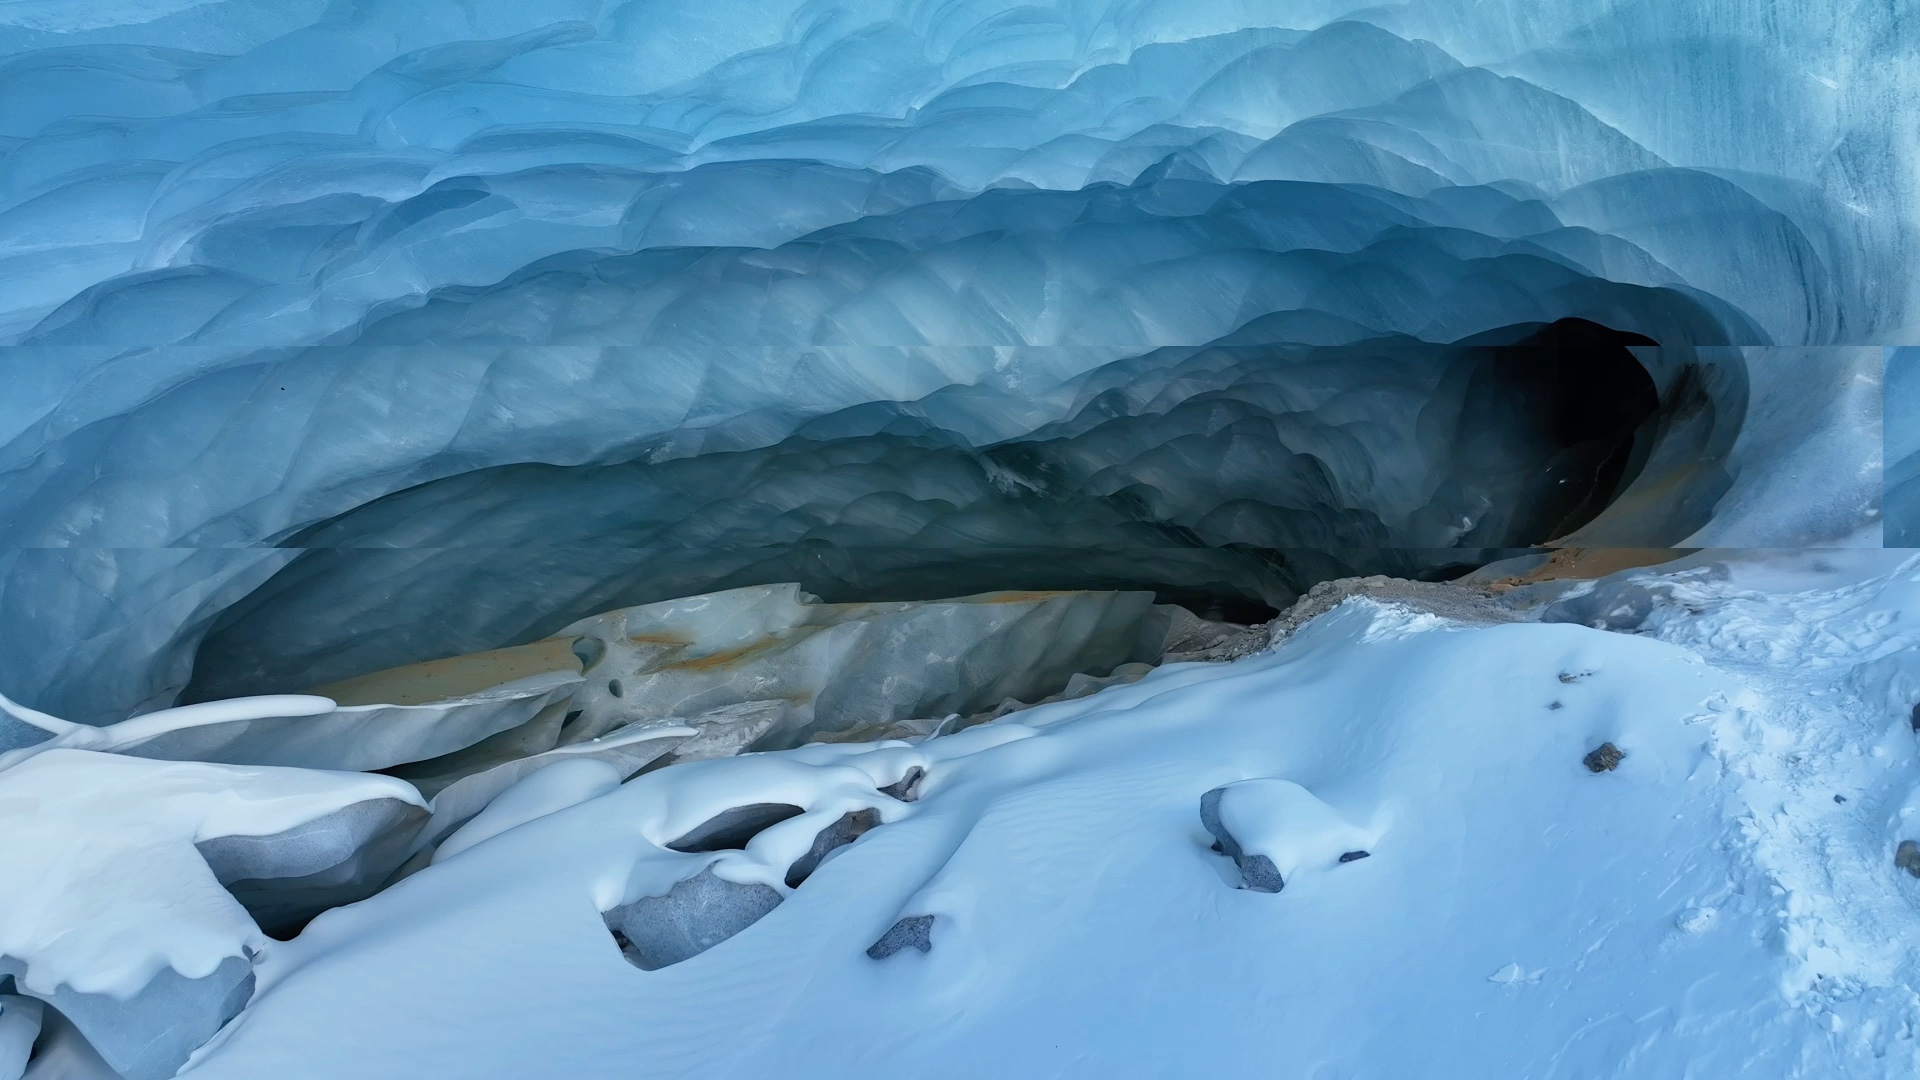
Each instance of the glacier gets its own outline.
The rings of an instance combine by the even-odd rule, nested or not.
[[[0,13],[0,1077],[610,1075],[645,1059],[664,1072],[1140,1075],[1147,1063],[1306,1075],[1882,1074],[1911,1067],[1913,889],[1890,862],[1914,805],[1907,548],[1920,532],[1920,19],[1899,4],[1793,0],[1421,0],[1365,8],[1319,0],[9,0]],[[1578,764],[1604,742],[1627,755],[1604,776]]]
[[[370,629],[348,615],[275,646],[232,609],[324,579],[399,585],[428,606],[449,601],[489,547],[549,546],[509,530],[464,541],[365,533],[355,512],[388,496],[430,500],[463,477],[474,506],[431,511],[441,523],[484,512],[508,466],[658,466],[734,452],[804,455],[807,440],[921,433],[964,457],[1080,421],[1106,382],[1166,380],[1195,350],[1284,346],[1395,353],[1576,318],[1659,343],[1658,380],[1695,364],[1711,374],[1717,433],[1677,436],[1676,456],[1703,463],[1681,520],[1640,521],[1587,538],[1626,545],[1823,543],[1872,531],[1879,478],[1850,475],[1878,412],[1846,391],[1914,328],[1912,134],[1900,121],[1914,34],[1891,9],[1842,20],[1821,6],[1695,0],[1656,11],[1428,1],[1384,14],[1293,4],[1283,19],[1246,3],[1019,5],[926,3],[711,5],[608,3],[89,3],[12,5],[0,25],[0,277],[10,283],[0,324],[0,607],[34,626],[3,644],[10,691],[35,706],[96,723],[203,695],[267,689],[257,676]],[[1449,467],[1432,448],[1362,465],[1310,435],[1281,431],[1277,441],[1328,476],[1337,494],[1245,493],[1305,523],[1219,527],[1176,580],[1158,580],[1125,551],[1096,579],[1035,566],[1026,581],[968,579],[964,552],[932,583],[699,565],[634,581],[631,526],[568,538],[613,552],[604,572],[548,570],[573,613],[789,577],[835,601],[949,595],[995,587],[1154,586],[1271,607],[1325,576],[1453,565],[1439,556],[1359,556],[1272,577],[1217,549],[1528,547],[1559,536],[1549,527],[1464,545],[1431,529],[1329,527],[1328,514],[1403,507]],[[503,595],[494,621],[467,638],[400,643],[393,663],[522,640],[564,622],[561,603],[519,608]],[[1748,409],[1749,381],[1804,401],[1796,369],[1829,365],[1849,374],[1812,390],[1827,422]],[[851,522],[844,536],[796,536],[741,559],[789,563],[893,543]],[[1811,455],[1821,507],[1781,524],[1764,492]],[[647,476],[617,500],[674,527],[696,515]],[[767,498],[835,518],[842,495],[784,476]],[[1119,507],[1118,514],[1183,539],[1203,508]],[[1351,412],[1317,395],[1273,408],[1352,430]],[[338,556],[332,545],[412,548],[415,559]],[[1178,438],[1144,428],[1116,462]],[[873,494],[916,497],[907,478],[880,476]],[[735,514],[749,530],[774,511],[755,500]],[[235,638],[278,655],[228,657]],[[904,450],[862,447],[918,473]],[[1112,530],[1106,505],[1079,527]]]

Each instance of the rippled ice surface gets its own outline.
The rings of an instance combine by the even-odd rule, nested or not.
[[[1881,346],[1911,339],[1914,319],[1913,25],[1896,10],[1705,0],[1650,6],[1429,1],[1352,15],[1318,1],[1275,11],[1246,3],[652,2],[32,3],[0,17],[0,610],[27,630],[0,643],[8,690],[32,704],[93,723],[236,688],[290,690],[285,673],[352,638],[385,640],[390,663],[523,640],[600,607],[793,578],[836,600],[949,595],[986,587],[1149,586],[1194,603],[1279,603],[1316,579],[1352,571],[1422,572],[1483,557],[1427,549],[1525,547],[1556,536],[1557,514],[1509,522],[1511,488],[1483,489],[1443,435],[1384,440],[1458,352],[1408,359],[1409,346],[1522,340],[1541,323],[1580,318],[1664,347],[1642,357],[1686,431],[1647,429],[1649,476],[1588,543],[1779,545],[1875,541]],[[627,528],[572,530],[573,551],[532,556],[542,600],[501,594],[449,636],[428,616],[556,541],[501,518],[500,468],[664,465],[732,452],[772,455],[756,488],[731,459],[684,466],[754,497],[687,500],[654,474],[550,504],[547,519],[605,522],[609,505],[682,538],[736,529],[713,562],[676,560]],[[1119,472],[1066,493],[1071,511],[1037,522],[1018,493],[1063,490],[982,451],[1084,433],[1116,393],[1123,423],[1091,457]],[[314,593],[348,598],[298,631],[246,623],[246,610]],[[1195,484],[1223,461],[1252,450],[1292,464],[1262,488]],[[1245,348],[1304,393],[1277,403],[1208,349]],[[399,493],[417,529],[366,531],[357,512]],[[959,463],[958,497],[913,489],[929,453]],[[405,627],[351,599],[387,589],[422,613]],[[847,567],[903,547],[924,553],[862,580]],[[313,540],[411,553],[301,558]],[[809,444],[857,438],[864,472]],[[1532,438],[1508,421],[1469,416],[1468,429]],[[1521,451],[1512,467],[1548,478],[1552,466]],[[1029,581],[979,581],[1002,564]],[[1088,532],[1127,538],[1094,551]]]

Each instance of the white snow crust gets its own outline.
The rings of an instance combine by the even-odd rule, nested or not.
[[[167,967],[192,980],[210,974],[223,960],[266,948],[267,940],[237,900],[217,880],[193,844],[223,836],[262,836],[279,833],[359,802],[382,799],[425,805],[406,782],[378,775],[143,759],[57,747],[0,770],[0,867],[0,955],[26,962],[23,985],[48,994],[63,984],[79,992],[131,997]]]
[[[1644,577],[1662,598],[1637,634],[1560,623],[1470,627],[1360,598],[1307,625],[1275,651],[1225,665],[1171,664],[1134,683],[922,742],[820,746],[670,767],[485,838],[365,902],[328,913],[262,959],[256,1000],[187,1071],[196,1078],[631,1076],[979,1076],[1294,1075],[1309,1076],[1892,1076],[1915,1070],[1920,883],[1892,866],[1894,844],[1920,830],[1920,754],[1906,715],[1920,686],[1911,658],[1920,640],[1920,565],[1868,552],[1759,558]],[[626,964],[597,914],[710,868],[723,879],[779,889],[786,901],[744,931],[691,959],[653,972]],[[1198,798],[1226,783],[1255,794],[1233,810],[1266,847],[1315,862],[1274,895],[1238,889],[1232,863],[1209,851]],[[662,846],[728,806],[788,802],[805,810],[734,850],[686,855]],[[871,806],[882,822],[790,891],[781,874],[826,823]],[[931,947],[873,960],[864,952],[896,919],[932,914]],[[1581,758],[1604,741],[1626,753],[1616,770],[1594,774]],[[913,802],[876,791],[924,768]],[[1350,836],[1370,857],[1323,865]]]

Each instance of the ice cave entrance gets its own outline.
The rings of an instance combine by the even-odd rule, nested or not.
[[[660,459],[656,453],[571,465],[531,462],[478,469],[395,492],[286,537],[302,554],[219,618],[202,642],[184,702],[315,687],[380,669],[539,640],[577,619],[607,610],[745,586],[789,581],[830,603],[934,599],[1002,590],[1144,590],[1211,620],[1262,622],[1319,581],[1361,573],[1440,578],[1574,534],[1601,518],[1655,466],[1659,513],[1712,500],[1684,492],[1715,483],[1701,456],[1727,441],[1727,409],[1699,399],[1710,362],[1589,321],[1569,319],[1504,328],[1443,347],[1399,339],[1320,347],[1230,343],[1154,351],[1088,373],[1058,419],[1020,438],[980,445],[927,419],[940,411],[891,402],[814,423],[770,444]],[[1695,525],[1639,521],[1640,547],[1674,542]],[[1688,444],[1684,456],[1660,451],[1676,438]]]

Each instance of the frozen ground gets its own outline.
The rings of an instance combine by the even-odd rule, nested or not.
[[[365,902],[323,914],[292,942],[265,942],[253,1002],[186,1070],[198,1080],[466,1077],[1192,1076],[1405,1077],[1882,1077],[1920,1071],[1913,943],[1920,940],[1920,882],[1894,867],[1897,841],[1920,834],[1920,758],[1908,716],[1920,694],[1920,566],[1889,552],[1825,552],[1642,572],[1644,589],[1599,593],[1603,617],[1640,623],[1636,633],[1554,622],[1472,626],[1358,597],[1295,632],[1278,650],[1222,665],[1168,664],[1137,682],[924,742],[826,745],[669,767],[618,786],[554,783],[521,804],[562,809],[477,841]],[[721,880],[766,886],[784,900],[751,926],[690,959],[649,971],[627,963],[602,914],[710,869]],[[1300,785],[1248,785],[1223,814],[1247,847],[1271,855],[1287,878],[1279,894],[1242,889],[1234,862],[1211,851],[1199,804],[1209,789],[1262,777]],[[760,803],[802,808],[734,849],[685,853],[664,847],[722,811]],[[790,890],[787,873],[825,826],[870,808],[879,822]],[[867,950],[903,918],[932,915],[923,943],[875,960]],[[1582,759],[1605,742],[1624,752],[1616,768],[1595,774]],[[1630,618],[1612,597],[1647,599]]]

